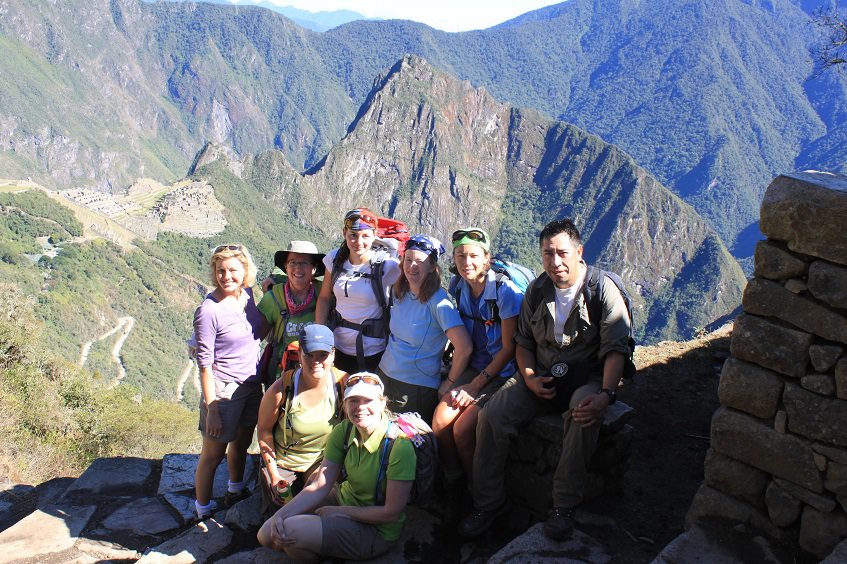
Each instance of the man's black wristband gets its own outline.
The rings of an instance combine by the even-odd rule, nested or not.
[[[599,390],[598,394],[602,394],[603,393],[607,395],[609,399],[609,405],[611,405],[615,403],[617,398],[616,397],[616,391],[606,388],[602,388],[604,389]]]

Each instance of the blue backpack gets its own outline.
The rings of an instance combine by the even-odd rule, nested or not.
[[[496,290],[498,294],[505,278],[510,280],[523,294],[536,275],[532,269],[516,263],[499,259],[491,259],[490,269],[495,272]],[[461,290],[461,277],[457,274],[452,277],[448,290],[455,300],[461,316],[489,325],[500,322],[499,309],[496,298],[487,300],[491,313],[491,319],[484,319],[465,314],[459,307]]]

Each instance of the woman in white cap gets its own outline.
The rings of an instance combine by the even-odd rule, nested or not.
[[[269,364],[276,371],[271,380],[278,378],[278,366],[282,353],[289,344],[296,341],[301,330],[307,325],[314,323],[318,295],[320,294],[322,281],[315,278],[323,275],[324,271],[323,259],[325,255],[319,252],[314,244],[308,241],[291,241],[287,250],[275,252],[274,265],[285,274],[282,282],[275,284],[268,289],[257,307],[274,329],[267,339],[274,350]]]
[[[393,287],[389,342],[379,366],[379,373],[385,383],[390,409],[395,412],[417,412],[427,423],[431,423],[434,411],[439,400],[466,368],[471,352],[471,340],[459,314],[446,292],[441,286],[441,274],[437,259],[444,253],[444,248],[436,238],[417,234],[407,241],[401,275]],[[451,366],[446,380],[441,379],[441,361],[448,339],[455,346]]]
[[[342,418],[341,379],[345,374],[334,367],[334,341],[332,332],[327,326],[312,324],[304,327],[298,334],[301,367],[286,371],[280,379],[273,383],[263,397],[259,410],[257,436],[263,464],[262,475],[263,515],[274,506],[281,506],[300,490],[319,463],[330,431]]]
[[[385,476],[381,478],[382,456],[387,437],[394,437],[393,425],[387,417],[384,387],[378,376],[367,372],[350,375],[344,394],[344,407],[348,419],[335,427],[329,436],[323,461],[304,489],[261,527],[257,537],[263,545],[286,553],[298,561],[317,562],[326,557],[344,559],[370,559],[389,551],[400,536],[405,518],[405,508],[415,478],[416,456],[411,442],[402,434],[396,436],[388,457]],[[345,478],[334,492],[333,487],[344,468]],[[378,505],[377,490],[385,500]]]
[[[383,251],[377,251],[373,247],[379,225],[379,218],[367,208],[359,208],[350,211],[345,215],[343,232],[344,240],[339,249],[331,251],[323,260],[329,279],[319,295],[316,318],[317,322],[335,327],[336,365],[341,369],[351,373],[365,370],[374,371],[379,363],[386,346],[388,289],[399,276],[399,261]]]

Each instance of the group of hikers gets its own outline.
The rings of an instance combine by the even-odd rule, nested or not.
[[[457,532],[466,537],[481,536],[508,507],[504,475],[511,440],[537,415],[561,412],[564,423],[563,451],[554,476],[551,512],[542,530],[554,541],[569,538],[605,410],[613,403],[628,354],[631,321],[623,295],[604,273],[585,264],[579,231],[570,219],[552,221],[541,230],[538,240],[544,273],[520,284],[491,257],[492,242],[486,230],[476,227],[457,229],[451,237],[453,276],[446,291],[442,286],[441,259],[447,250],[438,239],[427,235],[410,236],[398,257],[379,246],[380,217],[364,207],[345,214],[342,246],[324,255],[312,242],[293,241],[273,258],[281,272],[262,281],[263,297],[257,305],[251,290],[256,282],[256,268],[247,249],[238,243],[216,247],[209,263],[215,288],[195,311],[194,326],[202,392],[199,427],[203,441],[195,478],[197,517],[203,520],[217,509],[211,490],[215,469],[226,456],[229,478],[224,507],[250,495],[244,476],[247,451],[256,429],[262,464],[260,476],[265,521],[258,533],[259,542],[305,562],[323,558],[367,559],[387,552],[400,536],[416,475],[417,449],[396,413],[415,413],[432,428],[437,444],[440,487],[458,522]],[[290,369],[282,356],[299,347],[296,363]],[[263,355],[261,341],[269,340]]]

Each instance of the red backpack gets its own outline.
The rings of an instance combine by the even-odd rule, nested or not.
[[[410,237],[410,233],[406,224],[400,220],[382,217],[378,217],[378,224],[379,226],[376,231],[377,240],[374,244],[387,250],[392,257],[402,257],[405,250],[405,244]]]

